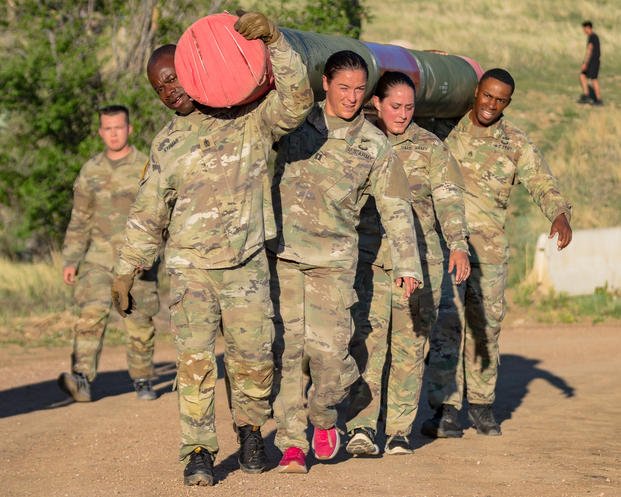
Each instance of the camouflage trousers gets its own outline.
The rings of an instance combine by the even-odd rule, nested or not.
[[[215,389],[218,371],[215,353],[215,341],[221,325],[225,349],[224,363],[230,386],[232,420],[238,426],[250,425],[262,426],[270,414],[269,396],[272,388],[273,364],[271,348],[273,337],[273,309],[269,294],[269,269],[265,252],[261,250],[242,265],[225,269],[183,269],[171,270],[171,325],[177,348],[177,384],[181,431],[180,459],[185,460],[196,447],[203,447],[215,454],[218,450],[214,413]]]
[[[419,289],[407,300],[402,296],[403,290],[395,285],[393,272],[370,264],[359,264],[355,286],[359,299],[353,310],[355,330],[350,349],[361,372],[361,377],[351,389],[347,420],[347,431],[360,427],[368,427],[376,430],[384,395],[386,424],[385,431],[387,435],[408,435],[417,412],[424,369],[424,349],[430,331],[436,319],[439,302],[443,268],[442,263],[430,264],[423,261],[424,287]]]
[[[348,350],[352,332],[350,308],[355,303],[356,297],[353,287],[354,279],[353,271],[336,268],[314,267],[280,259],[272,260],[271,288],[275,311],[276,338],[274,344],[275,362],[280,371],[280,378],[273,407],[274,417],[278,426],[274,444],[283,451],[290,447],[297,447],[308,453],[309,445],[306,437],[307,417],[313,426],[324,429],[335,426],[337,419],[336,405],[347,397],[349,387],[359,376],[356,364]],[[309,373],[312,384],[308,393],[308,406],[305,405],[307,378],[305,373]]]
[[[507,265],[473,264],[471,274],[467,281],[458,286],[449,278],[445,278],[442,283],[442,294],[437,323],[431,333],[428,372],[428,393],[430,406],[435,409],[444,404],[454,405],[459,411],[463,405],[464,389],[469,403],[478,404],[492,404],[495,399],[495,389],[498,371],[499,355],[498,341],[501,322],[504,317],[506,309],[504,296],[507,274]]]
[[[114,276],[112,271],[98,265],[83,263],[79,268],[74,295],[79,310],[79,317],[74,328],[74,335],[72,361],[72,371],[84,374],[92,382],[96,377],[99,358],[102,350],[104,336],[112,306],[111,287]],[[136,309],[126,318],[122,320],[127,336],[127,359],[129,374],[132,379],[148,379],[154,376],[153,359],[155,332],[152,318],[159,310],[159,302],[157,290],[157,267],[136,278],[131,293],[136,302]]]

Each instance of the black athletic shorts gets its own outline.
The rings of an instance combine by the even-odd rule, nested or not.
[[[600,63],[598,59],[594,61],[590,61],[586,69],[581,72],[585,74],[588,79],[597,79],[598,77]]]

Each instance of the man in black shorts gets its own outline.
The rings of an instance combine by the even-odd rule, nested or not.
[[[582,23],[583,30],[587,37],[587,47],[583,63],[581,68],[580,79],[583,94],[578,98],[578,103],[584,104],[589,103],[596,105],[602,105],[598,76],[600,64],[600,46],[599,37],[594,33],[591,21],[586,21]],[[591,89],[588,84],[588,80],[591,80]]]

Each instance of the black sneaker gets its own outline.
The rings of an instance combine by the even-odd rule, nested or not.
[[[267,462],[262,435],[259,426],[246,425],[238,427],[238,438],[240,445],[238,460],[240,467],[244,472],[253,474],[260,473],[265,469]]]
[[[604,104],[603,100],[599,99],[593,101],[593,106],[603,106]]]
[[[459,414],[457,410],[453,405],[443,404],[435,413],[433,418],[426,420],[421,427],[421,432],[422,434],[431,438],[458,438],[463,436],[463,431],[458,418]]]
[[[375,433],[373,429],[366,427],[357,427],[349,433],[349,440],[346,446],[346,452],[355,456],[366,456],[378,455],[380,451],[378,446],[375,442]]]
[[[411,454],[414,452],[411,448],[407,437],[403,435],[393,435],[388,438],[385,448],[385,453],[389,455],[400,455]]]
[[[189,457],[189,460],[184,470],[184,484],[190,486],[198,485],[201,486],[212,486],[214,482],[213,462],[214,458],[212,454],[204,448],[200,447],[196,447]]]
[[[138,379],[133,381],[133,385],[139,400],[154,400],[157,398],[157,394],[153,389],[151,381],[147,379]]]
[[[75,373],[61,373],[57,381],[60,388],[78,402],[91,402],[91,397],[90,383],[88,380],[82,373]]]
[[[582,94],[576,102],[580,104],[591,104],[593,103],[593,99],[590,96]]]
[[[468,416],[479,434],[491,436],[497,436],[501,435],[501,430],[499,425],[496,421],[490,404],[471,404],[469,407]]]

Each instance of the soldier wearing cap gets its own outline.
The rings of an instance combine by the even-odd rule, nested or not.
[[[273,214],[270,207],[267,157],[274,140],[296,128],[312,106],[312,93],[305,67],[275,25],[261,13],[246,13],[235,23],[235,29],[248,40],[261,39],[267,44],[275,81],[275,89],[259,102],[223,109],[201,107],[185,116],[176,116],[155,138],[151,148],[150,165],[127,223],[125,242],[115,269],[117,275],[112,289],[118,310],[125,315],[129,304],[128,296],[137,270],[151,265],[159,246],[158,234],[167,227],[166,263],[171,279],[171,324],[177,347],[177,385],[181,428],[180,459],[185,463],[184,480],[185,485],[212,485],[214,481],[213,462],[218,450],[214,416],[214,393],[217,371],[214,349],[216,335],[221,323],[224,337],[226,368],[231,382],[232,412],[240,444],[238,461],[243,472],[258,473],[265,469],[266,459],[260,428],[270,415],[269,398],[272,386],[273,362],[271,349],[273,333],[273,310],[269,294],[269,271],[264,246],[265,239],[274,233]],[[153,88],[172,103],[184,101],[174,71],[167,75],[159,72],[160,65],[151,63],[148,72]]]

